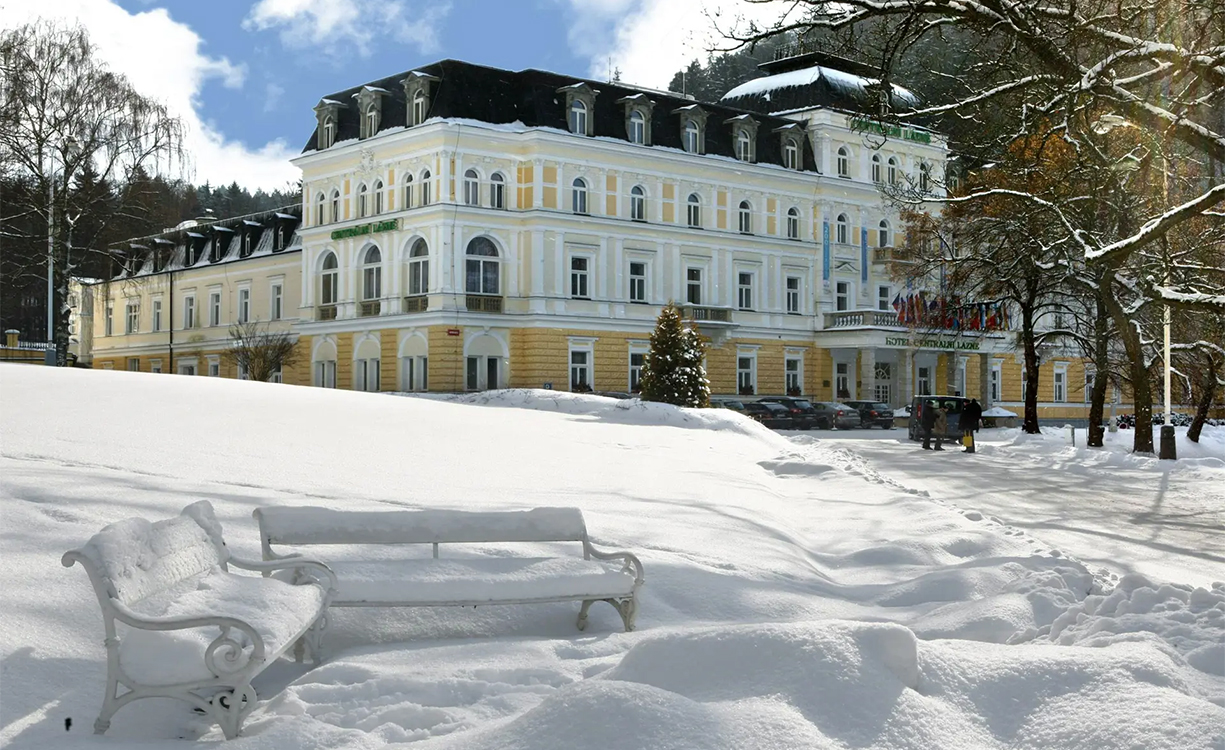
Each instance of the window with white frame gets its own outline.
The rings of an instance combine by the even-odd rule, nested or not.
[[[929,190],[930,176],[930,168],[928,164],[922,161],[919,166],[919,191],[925,193]]]
[[[281,320],[283,316],[283,284],[278,282],[271,285],[270,294],[270,320]]]
[[[646,199],[644,187],[636,185],[631,189],[630,196],[630,207],[631,219],[637,221],[646,221]]]
[[[162,330],[162,299],[154,299],[152,302],[152,325],[151,330],[157,332]]]
[[[188,329],[195,328],[196,324],[195,309],[195,296],[185,296],[183,302],[183,328]],[[109,334],[109,310],[108,312],[108,336]]]
[[[209,293],[209,326],[219,326],[221,323],[221,291],[214,291]]]
[[[752,234],[752,206],[747,200],[739,202],[738,213],[738,220],[739,232],[743,234]]]
[[[158,359],[150,360],[150,372],[156,374],[162,373],[162,360]]]
[[[125,308],[126,312],[126,320],[125,333],[131,334],[136,333],[139,329],[139,316],[140,304],[139,300],[129,300],[126,304]]]
[[[320,387],[329,388],[336,388],[336,360],[322,360],[315,363],[315,385]]]
[[[800,214],[797,208],[793,207],[787,210],[786,221],[786,226],[787,238],[793,240],[798,240],[800,237]]]
[[[801,277],[797,276],[787,276],[785,281],[786,289],[786,312],[790,314],[801,314]]]
[[[323,259],[322,268],[320,276],[320,305],[335,305],[338,301],[338,262],[335,254],[330,252]]]
[[[324,148],[330,147],[335,141],[336,125],[334,116],[325,116],[322,127],[323,145]]]
[[[701,305],[703,296],[702,269],[698,267],[688,267],[686,270],[686,301],[691,305]]]
[[[880,154],[873,154],[871,161],[871,175],[873,183],[880,184],[882,181],[882,162]]]
[[[577,98],[572,101],[569,112],[569,124],[571,133],[586,135],[588,131],[587,118],[588,120],[588,109],[586,103]]]
[[[953,391],[952,395],[959,396],[966,396],[966,373],[968,361],[967,358],[959,357],[954,373],[955,382],[952,389]]]
[[[883,219],[879,222],[878,229],[878,247],[891,247],[891,236],[889,222]]]
[[[368,189],[365,184],[361,184],[358,189],[358,217],[363,218],[367,216],[368,204]]]
[[[1002,377],[1002,363],[996,361],[992,361],[990,369],[989,392],[991,402],[994,403],[1002,400],[1002,393],[1001,389]]]
[[[641,382],[642,370],[645,364],[646,352],[641,350],[631,350],[629,353],[629,361],[628,384],[630,393],[638,393],[641,389]]]
[[[837,281],[835,285],[835,307],[836,311],[846,311],[850,309],[851,290],[851,286],[850,282],[842,281]]]
[[[467,169],[464,175],[463,190],[464,200],[465,204],[472,206],[479,205],[479,196],[480,188],[479,177],[477,173],[474,169]]]
[[[132,372],[139,372],[140,368],[140,361],[138,357],[128,357],[127,360],[127,365],[126,370]]]
[[[415,296],[427,294],[429,282],[429,269],[428,248],[427,244],[423,238],[419,238],[414,242],[410,252],[410,257],[408,267],[408,296]]]
[[[196,364],[192,362],[190,363],[180,363],[178,366],[178,373],[182,375],[187,375],[192,376],[196,375]]]
[[[373,211],[376,216],[384,212],[384,186],[381,180],[376,180],[373,186]]]
[[[250,322],[250,310],[251,302],[250,289],[245,287],[238,290],[238,306],[237,313],[238,323],[242,324]]]
[[[888,404],[891,400],[892,363],[886,362],[876,362],[873,369],[874,381],[874,389],[873,393],[876,401]]]
[[[787,355],[785,358],[785,382],[786,394],[790,396],[799,396],[802,391],[802,358],[797,355]]]
[[[754,309],[754,278],[755,274],[751,272],[738,272],[737,277],[737,292],[738,308],[741,310],[748,310],[750,311]]]
[[[319,192],[316,197],[316,210],[315,221],[316,225],[321,225],[325,223],[326,207],[326,197],[323,192]]]
[[[836,230],[835,235],[835,241],[840,244],[848,244],[849,238],[849,222],[846,214],[839,214],[836,218],[835,226]]]
[[[572,212],[576,214],[588,214],[588,187],[586,181],[582,178],[575,178],[572,184]]]
[[[891,288],[886,285],[879,285],[878,290],[877,309],[880,311],[887,311],[891,309]]]
[[[380,390],[380,361],[377,357],[355,360],[353,384],[353,390],[376,392]]]
[[[687,199],[687,223],[689,227],[696,228],[701,228],[701,200],[697,193],[691,193]]]
[[[851,364],[844,362],[839,362],[835,364],[835,399],[848,399],[852,397],[850,386],[850,376]]]
[[[113,329],[114,303],[108,301],[105,306],[104,329],[104,336],[113,336]]]
[[[1084,374],[1084,390],[1083,395],[1085,403],[1090,403],[1092,399],[1092,393],[1095,381],[1095,371],[1087,367],[1086,368]]]
[[[283,372],[282,367],[278,365],[272,372],[267,382],[274,383],[283,383]]]
[[[495,356],[466,356],[465,361],[465,386],[468,391],[485,390],[494,390],[500,388],[500,358]]]
[[[409,209],[413,207],[414,179],[412,174],[406,174],[402,186],[402,209]]]
[[[465,289],[468,294],[500,295],[500,261],[497,248],[489,238],[480,236],[472,239],[467,246],[465,265]]]
[[[587,256],[573,255],[570,262],[570,296],[573,298],[590,299],[589,286],[589,272],[590,260]]]
[[[744,128],[737,129],[736,148],[737,158],[742,161],[752,161],[752,140],[748,130]]]
[[[407,356],[402,358],[402,381],[404,390],[417,392],[428,390],[428,356]]]
[[[1053,372],[1053,401],[1057,403],[1063,403],[1067,401],[1067,370],[1066,365],[1057,365]]]
[[[206,372],[209,377],[220,377],[220,358],[215,356],[209,356],[206,362]],[[193,366],[193,375],[194,373],[194,364]]]
[[[249,380],[249,370],[247,364],[240,361],[236,363],[236,377],[240,380]]]
[[[501,173],[495,172],[490,177],[490,207],[497,209],[505,209],[505,178]]]
[[[412,106],[413,116],[413,121],[410,125],[419,125],[425,122],[426,116],[426,107],[427,99],[423,89],[419,89],[414,93]]]
[[[635,109],[630,114],[628,125],[628,133],[629,141],[634,144],[641,145],[645,145],[646,121],[641,111]]]
[[[896,185],[898,180],[898,162],[896,157],[888,157],[887,166],[887,183],[890,185]]]
[[[569,385],[571,391],[587,391],[592,389],[592,351],[590,347],[578,347],[572,345],[569,354]]]
[[[700,147],[700,128],[696,121],[687,118],[685,125],[684,136],[684,150],[689,153],[699,153]]]
[[[647,303],[647,263],[640,261],[631,261],[629,264],[629,301],[633,303]]]
[[[840,146],[836,153],[836,162],[837,176],[843,178],[850,178],[850,173],[849,163],[850,165],[849,150],[844,146]]]
[[[790,138],[786,140],[783,151],[783,160],[785,169],[799,170],[799,149],[795,140]]]
[[[422,172],[420,178],[420,195],[421,197],[420,206],[428,206],[431,202],[431,172],[427,169]]]
[[[363,259],[362,276],[362,299],[366,301],[378,300],[381,296],[381,253],[378,247],[372,245],[366,252]]]
[[[339,190],[333,189],[331,197],[331,222],[334,223],[341,221],[341,203]]]
[[[916,391],[917,395],[931,395],[932,390],[931,369],[929,366],[919,366],[917,369],[917,382]]]
[[[737,386],[739,395],[756,395],[756,370],[757,360],[755,351],[751,353],[739,352],[737,358]]]

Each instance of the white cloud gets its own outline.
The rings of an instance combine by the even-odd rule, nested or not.
[[[280,138],[258,147],[227,139],[217,124],[203,120],[198,112],[200,91],[207,80],[218,79],[228,88],[242,88],[247,74],[245,65],[237,65],[225,58],[212,57],[202,52],[203,40],[187,25],[174,21],[164,8],[132,14],[109,0],[20,0],[16,3],[6,3],[0,26],[12,27],[40,17],[81,24],[88,30],[100,59],[116,72],[124,74],[139,92],[162,103],[186,125],[186,147],[191,156],[193,170],[189,177],[196,182],[228,183],[235,181],[249,188],[280,188],[300,178],[300,171],[287,160],[298,152]]]
[[[258,0],[243,23],[245,28],[258,30],[279,29],[282,42],[288,47],[316,49],[336,55],[352,49],[362,56],[368,56],[375,36],[386,35],[398,41],[415,45],[422,54],[438,50],[438,28],[450,11],[450,2],[430,2],[414,9],[404,0]]]
[[[749,4],[741,0],[567,0],[575,12],[569,31],[569,47],[576,54],[590,59],[589,77],[605,80],[610,69],[620,69],[623,81],[655,88],[666,88],[674,74],[695,58],[703,61],[711,48],[726,48],[730,43],[721,33],[754,21],[760,26],[772,24],[795,4],[784,0],[763,4]]]

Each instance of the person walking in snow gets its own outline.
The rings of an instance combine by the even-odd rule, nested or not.
[[[940,407],[935,410],[933,429],[936,439],[936,445],[934,450],[939,451],[943,450],[942,444],[948,431],[948,417],[946,408]]]
[[[974,433],[979,429],[982,416],[982,407],[976,399],[971,399],[970,403],[965,405],[960,416],[960,427],[963,433],[964,453],[975,453]]]
[[[935,423],[938,406],[937,402],[933,401],[929,401],[921,405],[921,425],[923,432],[923,449],[927,450],[931,449],[931,440]]]

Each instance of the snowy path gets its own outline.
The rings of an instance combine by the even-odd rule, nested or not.
[[[966,455],[956,446],[943,454],[921,450],[919,444],[907,441],[903,430],[810,434],[835,441],[869,458],[875,468],[905,485],[964,510],[978,510],[1079,560],[1091,569],[1103,568],[1118,576],[1134,572],[1156,579],[1208,587],[1213,581],[1225,581],[1225,429],[1208,429],[1199,447],[1180,439],[1181,461],[1171,466],[1151,458],[1127,456],[1124,449],[1132,434],[1122,431],[1111,436],[1104,453],[1068,446],[1063,430],[1030,439],[1014,430],[981,432],[977,454]],[[1084,431],[1077,431],[1078,446],[1084,446]]]

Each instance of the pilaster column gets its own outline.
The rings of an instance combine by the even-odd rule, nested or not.
[[[990,376],[991,374],[991,359],[988,353],[984,352],[979,354],[979,369],[980,391],[979,400],[984,411],[992,407],[991,398]]]
[[[543,168],[544,164],[542,159],[535,159],[533,162],[532,208],[540,209],[543,205],[543,195],[544,185]]]
[[[899,391],[895,402],[895,406],[908,406],[914,394],[913,374],[914,366],[914,354],[912,349],[899,350]]]
[[[862,385],[859,389],[858,396],[859,400],[875,400],[875,350],[871,348],[862,348],[860,352],[860,381]]]

